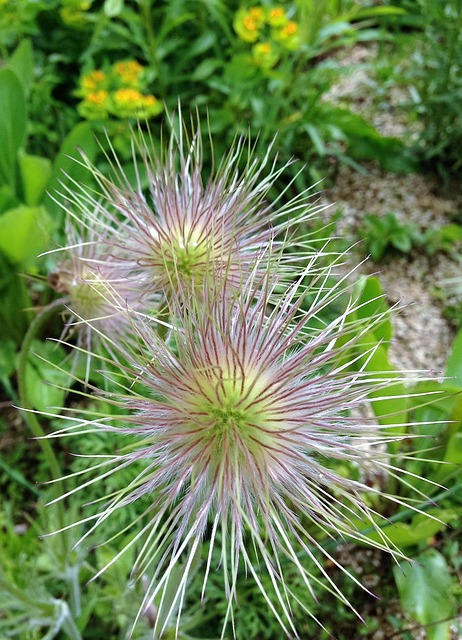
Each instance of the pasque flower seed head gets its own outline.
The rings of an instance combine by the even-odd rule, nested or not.
[[[93,193],[83,185],[74,183],[61,194],[83,224],[101,236],[100,246],[118,268],[120,279],[128,281],[138,290],[140,296],[162,293],[168,297],[180,287],[191,292],[201,290],[205,280],[226,275],[227,287],[238,287],[242,278],[250,273],[251,266],[268,244],[277,242],[289,228],[295,228],[297,222],[305,222],[321,208],[308,203],[311,193],[305,192],[283,205],[268,201],[269,193],[287,165],[277,169],[272,158],[272,144],[262,158],[254,153],[249,141],[244,138],[238,139],[206,180],[203,175],[203,137],[199,124],[189,133],[180,113],[179,131],[174,128],[167,143],[158,151],[143,132],[133,133],[132,140],[135,174],[135,180],[130,181],[114,151],[106,157],[112,168],[112,175],[104,175],[84,156],[83,161],[98,186]]]
[[[129,380],[119,392],[101,393],[105,401],[117,405],[117,416],[77,423],[79,428],[114,431],[139,439],[131,450],[110,457],[95,467],[105,477],[133,465],[133,482],[111,496],[89,533],[117,510],[139,499],[146,502],[146,524],[135,533],[129,544],[140,546],[132,575],[151,577],[139,616],[155,602],[159,613],[154,631],[158,638],[174,614],[179,622],[190,571],[205,538],[210,542],[203,566],[203,594],[217,553],[229,605],[226,618],[232,620],[241,566],[254,578],[287,636],[296,636],[290,605],[290,572],[296,569],[310,594],[317,580],[309,563],[313,563],[327,580],[327,588],[348,605],[347,599],[329,578],[316,554],[334,561],[313,532],[314,526],[330,536],[371,541],[358,531],[358,526],[377,526],[374,511],[362,494],[379,491],[339,473],[330,463],[334,460],[393,469],[388,457],[373,445],[397,439],[359,416],[356,410],[369,402],[371,392],[385,388],[391,379],[361,370],[352,372],[354,346],[380,317],[362,330],[351,331],[347,319],[356,303],[352,300],[343,314],[321,327],[315,321],[320,312],[345,292],[346,284],[330,282],[331,265],[315,277],[317,257],[310,257],[307,266],[292,283],[273,275],[272,259],[262,258],[239,290],[230,295],[225,277],[206,284],[201,295],[186,299],[181,289],[168,300],[172,331],[166,342],[149,322],[138,324],[138,349],[128,345],[122,349],[123,372]],[[273,589],[269,593],[260,573],[265,570]],[[384,535],[376,546],[393,551]],[[309,600],[299,604],[312,617]],[[99,482],[98,476],[84,484]]]

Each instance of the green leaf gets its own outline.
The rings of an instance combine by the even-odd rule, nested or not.
[[[189,78],[194,81],[199,81],[204,80],[209,77],[219,68],[223,66],[222,60],[210,59],[206,59],[199,64],[195,69]]]
[[[206,32],[195,40],[188,48],[188,58],[192,58],[204,53],[204,52],[208,50],[216,43],[217,39],[217,34],[214,32]],[[220,66],[222,63],[220,60]]]
[[[6,67],[14,72],[21,83],[23,88],[24,94],[27,97],[30,91],[33,81],[34,65],[34,61],[32,45],[30,40],[24,39],[18,46],[9,59]]]
[[[373,323],[375,317],[383,314],[383,318],[377,323],[372,326],[372,332],[376,337],[378,341],[383,340],[385,349],[388,349],[388,344],[393,335],[393,329],[388,306],[378,277],[374,276],[360,278],[355,286],[355,294],[358,295],[358,307],[355,312],[356,317]]]
[[[0,215],[8,210],[13,208],[21,204],[20,202],[9,186],[5,184],[5,185],[0,186]]]
[[[405,15],[406,12],[403,8],[391,6],[376,6],[370,7],[362,8],[356,11],[352,11],[350,15],[350,19],[354,18],[357,19],[371,18],[381,16],[388,16]]]
[[[376,129],[361,116],[353,113],[346,109],[330,107],[328,111],[329,120],[335,123],[344,133],[349,143],[348,152],[353,159],[360,161],[377,159],[384,170],[406,173],[415,171],[419,166],[414,152],[405,146],[403,142],[397,138],[381,136]]]
[[[427,640],[449,640],[450,634],[450,621],[433,624],[438,621],[446,619],[455,613],[455,607],[454,598],[450,595],[453,584],[449,570],[444,557],[434,549],[419,555],[414,562],[403,562],[400,567],[394,567],[393,572],[398,589],[403,610],[421,624],[427,625]]]
[[[15,365],[17,349],[15,344],[13,340],[9,339],[0,339],[0,379],[7,379],[11,376],[15,369]]]
[[[391,236],[391,243],[395,248],[404,253],[408,253],[412,248],[412,240],[408,232],[404,228],[398,232],[394,232]]]
[[[36,207],[20,206],[6,212],[0,216],[0,250],[13,263],[27,264],[34,261],[38,255],[48,246],[49,238],[49,217],[44,207]]]
[[[77,125],[73,128],[64,141],[54,163],[52,173],[44,199],[44,203],[48,211],[52,213],[55,226],[60,226],[63,216],[63,208],[53,200],[53,196],[62,201],[62,196],[57,196],[56,192],[65,193],[65,187],[71,188],[73,179],[77,182],[91,184],[90,172],[82,163],[80,150],[87,156],[90,161],[95,161],[97,146],[93,130],[90,124],[85,122]]]
[[[377,262],[382,258],[384,254],[388,244],[387,240],[383,239],[377,239],[377,238],[369,241],[369,251],[372,259]]]
[[[46,412],[57,413],[64,405],[66,393],[61,387],[68,388],[72,377],[61,368],[68,356],[62,346],[50,341],[44,342],[35,339],[32,344],[26,368],[26,384],[28,400],[35,409]]]
[[[26,204],[30,206],[35,206],[39,204],[44,194],[46,186],[51,176],[52,171],[50,161],[46,158],[27,154],[20,151],[18,157],[18,162],[22,180],[24,199]]]
[[[8,463],[0,454],[0,469],[7,475],[11,478],[11,481],[15,482],[23,486],[37,495],[39,495],[39,492],[36,487],[27,480],[22,472],[18,469],[16,469],[8,464]]]
[[[0,128],[0,181],[9,185],[15,193],[15,188],[17,152],[23,143],[26,133],[26,113],[24,91],[20,81],[14,72],[9,69],[1,69],[0,74],[0,103],[1,107]]]
[[[414,515],[410,523],[406,522],[396,522],[384,527],[380,527],[382,533],[395,545],[401,549],[402,548],[416,545],[429,540],[440,531],[444,530],[449,522],[453,520],[457,520],[457,512],[449,510],[434,509],[428,512],[428,515],[418,514]],[[384,543],[380,534],[375,530],[366,534],[369,539],[378,543]],[[384,521],[377,517],[373,520],[379,525]],[[433,515],[436,519],[429,517],[429,515]]]
[[[453,463],[462,466],[462,432],[459,432],[452,435],[449,440],[446,449],[444,459],[445,462]]]
[[[310,138],[318,154],[322,156],[326,154],[326,147],[321,135],[319,128],[311,124],[306,124],[304,127]]]
[[[11,338],[19,345],[27,328],[28,324],[31,320],[31,313],[25,310],[30,308],[32,304],[26,284],[25,279],[18,275],[15,269],[0,250],[0,332],[3,338]]]
[[[124,7],[124,0],[105,0],[104,5],[104,12],[106,16],[111,18],[120,15]]]
[[[409,393],[401,382],[391,382],[387,386],[370,393],[372,408],[380,424],[389,426],[388,433],[405,434],[408,419]],[[401,377],[389,361],[386,349],[381,344],[377,345],[372,334],[368,334],[358,343],[358,347],[365,354],[360,361],[363,366],[363,370],[372,374],[377,373],[377,377],[381,379],[385,377],[392,379]],[[370,353],[371,347],[375,350]]]
[[[462,388],[462,328],[458,333],[453,343],[447,363],[445,375],[449,378],[454,378],[453,382]]]

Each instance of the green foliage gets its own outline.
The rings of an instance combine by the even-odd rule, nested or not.
[[[26,120],[25,98],[23,89],[20,81],[14,72],[7,68],[0,70],[0,102],[2,105],[3,116],[0,122],[0,144],[2,148],[2,154],[0,157],[0,179],[2,184],[6,184],[14,193],[16,184],[16,168],[17,154],[23,142],[25,136]]]
[[[432,640],[450,640],[450,618],[456,613],[455,600],[451,592],[455,583],[451,576],[449,569],[443,556],[435,550],[430,550],[416,557],[412,562],[405,562],[393,570],[398,589],[403,610],[419,622],[427,626],[427,639]]]
[[[281,163],[294,156],[309,165],[296,179],[296,188],[305,188],[339,161],[360,169],[363,161],[377,160],[385,171],[414,171],[419,167],[415,155],[402,140],[383,136],[362,116],[325,98],[328,91],[345,72],[338,60],[346,49],[359,42],[386,41],[403,26],[422,30],[423,44],[414,48],[416,65],[407,71],[413,84],[414,107],[424,124],[420,142],[421,156],[444,172],[460,169],[461,130],[459,107],[462,88],[462,9],[459,1],[404,0],[396,7],[342,0],[300,1],[282,4],[300,31],[289,47],[274,41],[277,57],[266,57],[234,27],[239,3],[135,0],[107,0],[93,3],[77,0],[0,2],[0,50],[5,61],[0,73],[0,379],[3,391],[18,405],[15,374],[19,346],[32,317],[29,309],[49,301],[43,287],[29,284],[22,275],[40,275],[39,253],[61,240],[63,213],[53,196],[78,182],[88,184],[88,171],[78,162],[80,148],[93,160],[99,152],[94,133],[101,135],[103,118],[82,122],[77,111],[79,80],[95,69],[108,68],[123,60],[137,60],[147,68],[143,88],[163,101],[171,112],[180,97],[184,111],[206,108],[220,157],[236,133],[250,133],[251,143],[263,152],[278,131],[275,149]],[[115,532],[104,523],[81,557],[70,551],[79,534],[62,534],[41,542],[37,534],[58,529],[92,511],[72,495],[64,510],[75,511],[63,522],[53,507],[41,508],[47,490],[35,484],[49,460],[22,433],[11,448],[0,452],[0,483],[3,500],[0,513],[0,636],[26,639],[125,637],[142,591],[129,582],[135,547],[94,584],[87,586],[88,579],[115,557],[126,537],[93,549],[141,515],[147,505],[135,503],[118,512]],[[398,381],[386,390],[393,398],[370,397],[378,422],[399,434],[410,419],[422,425],[409,428],[409,443],[389,448],[398,473],[408,474],[407,498],[419,491],[436,499],[437,505],[422,500],[421,508],[431,519],[396,504],[393,509],[377,500],[377,518],[363,534],[372,541],[380,539],[379,529],[400,549],[417,559],[394,572],[403,611],[425,625],[455,614],[453,569],[460,569],[460,550],[420,552],[431,541],[443,537],[446,526],[460,529],[462,496],[462,339],[459,333],[449,357],[445,381],[417,385],[415,392],[433,392],[434,402],[406,398],[408,390]],[[387,353],[393,326],[376,277],[359,280],[353,295],[360,305],[347,319],[348,337],[361,335],[351,352],[360,371],[381,371],[398,378]],[[381,218],[369,214],[360,233],[373,260],[380,260],[391,249],[405,254],[415,249],[452,252],[462,239],[461,225],[453,224],[423,233],[415,224],[402,224],[392,212]],[[25,379],[31,408],[58,413],[69,401],[62,389],[69,385],[71,363],[64,347],[36,339],[26,362]],[[193,580],[188,591],[187,611],[177,638],[213,638],[227,611],[222,586],[213,577],[209,597],[213,605],[210,619],[205,618],[200,605],[201,581]],[[277,633],[266,601],[239,571],[240,606],[236,614],[237,637],[274,638]],[[66,474],[89,472],[89,456],[108,456],[126,444],[126,439],[83,433],[76,441],[77,457],[71,459],[59,450]],[[357,618],[317,587],[312,611],[336,637],[350,639]],[[135,114],[127,110],[105,121],[114,147],[130,162],[127,129]],[[295,604],[294,616],[300,620],[301,638],[327,637]],[[395,64],[384,58],[379,74],[391,87],[395,80]],[[431,640],[447,640],[448,621],[427,628]],[[297,599],[306,600],[306,586],[296,573],[290,583]],[[363,597],[353,582],[339,579],[344,597]],[[146,617],[133,638],[152,638]],[[335,469],[355,481],[359,469],[345,465]],[[85,503],[99,499],[98,488],[90,485],[85,492]],[[76,383],[75,401],[86,403],[87,392]],[[156,139],[161,126],[154,114],[150,126]],[[69,492],[87,475],[67,480]],[[385,480],[391,493],[396,489],[392,475]],[[318,566],[313,566],[315,578],[324,581]],[[5,435],[9,427],[2,419],[0,429]],[[108,492],[117,488],[106,478]],[[168,629],[164,638],[174,637],[174,630]]]
[[[26,98],[31,90],[32,82],[33,53],[29,42],[25,41],[18,46],[5,68],[0,71],[0,102],[3,108],[0,126],[0,145],[2,149],[0,156],[0,289],[2,296],[0,315],[2,322],[1,336],[19,342],[24,334],[30,315],[27,310],[33,306],[29,289],[21,274],[36,274],[38,270],[37,256],[50,245],[52,234],[56,240],[62,227],[63,212],[51,195],[56,189],[71,183],[73,179],[81,178],[84,171],[78,161],[78,148],[83,149],[90,158],[95,156],[96,144],[90,127],[83,123],[74,128],[65,139],[54,164],[47,158],[29,154],[27,150],[28,136],[28,123],[26,109]]]
[[[462,331],[460,331],[457,336],[453,344],[452,349],[447,362],[446,374],[450,380],[451,380],[458,386],[462,388]]]
[[[61,345],[51,342],[44,342],[37,340],[31,344],[31,350],[26,370],[26,383],[29,400],[33,408],[46,412],[57,412],[63,407],[66,395],[65,390],[70,384],[70,375],[64,368],[67,355],[64,349]]]
[[[368,214],[364,216],[364,220],[358,234],[361,239],[365,241],[365,249],[374,261],[380,261],[385,254],[393,250],[403,253],[410,253],[413,249],[418,248],[431,255],[439,251],[444,251],[448,253],[454,253],[456,248],[462,241],[462,226],[452,223],[444,225],[437,229],[429,229],[423,233],[416,223],[401,223],[393,212],[389,212],[383,216]]]
[[[413,247],[420,246],[423,242],[423,235],[415,224],[407,223],[401,223],[393,212],[388,212],[384,217],[368,214],[364,218],[363,227],[359,230],[359,235],[365,242],[366,253],[370,253],[371,257],[374,261],[379,261],[390,247],[402,253],[409,253]]]
[[[414,10],[420,10],[423,24],[423,44],[421,50],[417,50],[415,57],[415,65],[412,69],[415,105],[424,125],[420,139],[422,153],[425,160],[435,166],[445,176],[447,172],[456,173],[462,165],[460,150],[462,142],[462,126],[459,105],[462,94],[462,5],[460,0],[448,0],[444,2],[435,2],[431,0],[419,0]]]

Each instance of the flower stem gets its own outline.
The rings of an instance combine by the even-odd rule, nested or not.
[[[63,476],[61,466],[53,448],[46,438],[46,434],[35,414],[27,393],[26,374],[29,354],[32,342],[38,335],[41,329],[57,309],[61,309],[66,300],[61,298],[50,303],[39,312],[31,323],[24,338],[19,356],[18,367],[18,383],[20,407],[24,412],[24,418],[32,433],[41,447],[47,464],[50,470],[52,479],[57,480]],[[58,543],[60,547],[60,556],[63,567],[62,574],[68,585],[71,601],[71,614],[78,616],[81,608],[80,601],[80,587],[78,581],[78,567],[73,564],[70,559],[72,548],[67,530],[62,530],[68,523],[63,501],[59,500],[50,505],[50,521],[56,523]],[[70,637],[81,638],[73,632],[77,629],[73,621],[69,619],[67,623],[72,632]],[[56,498],[61,494],[58,490],[59,485],[56,483],[52,485],[52,499]]]
[[[29,400],[27,395],[26,378],[26,372],[29,352],[32,342],[36,337],[42,327],[55,312],[57,308],[63,307],[63,299],[58,299],[51,303],[41,310],[31,323],[24,338],[19,356],[18,367],[18,383],[20,408],[25,411],[24,418],[35,438],[37,438],[51,472],[52,478],[57,481],[62,475],[60,465],[55,453],[49,441],[45,439],[45,433],[40,423],[32,411],[32,405]]]

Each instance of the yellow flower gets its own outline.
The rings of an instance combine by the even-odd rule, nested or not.
[[[154,106],[152,105],[156,104],[157,100],[154,95],[145,95],[147,96],[143,96],[142,101],[143,106],[149,107],[150,106]]]
[[[264,21],[264,12],[262,8],[260,7],[251,7],[248,12],[250,17],[255,21],[259,29],[260,26],[261,27]]]
[[[291,21],[290,20],[284,28],[283,28],[281,33],[286,37],[290,37],[294,35],[298,32],[298,26],[295,22]]]
[[[135,60],[130,60],[128,61],[123,61],[115,64],[114,67],[115,72],[121,75],[137,75],[144,67]]]
[[[285,12],[282,7],[276,7],[269,10],[267,20],[270,25],[274,27],[281,27],[287,24],[287,17]]]
[[[259,36],[259,32],[264,24],[264,11],[259,7],[253,7],[247,11],[243,9],[240,10],[236,13],[233,24],[234,28],[240,39],[241,39],[247,42],[256,42]]]
[[[273,35],[274,40],[282,44],[285,48],[290,50],[294,50],[298,49],[300,44],[298,30],[298,26],[296,22],[292,21],[288,21],[282,29],[274,30]]]
[[[114,92],[113,97],[115,102],[119,105],[123,107],[134,105],[138,104],[143,95],[137,90],[132,88],[121,88]]]
[[[131,60],[127,61],[124,61],[117,63],[113,66],[113,72],[123,83],[129,87],[137,87],[139,83],[139,79],[140,75],[144,68],[144,67],[135,60]]]
[[[106,81],[106,75],[103,71],[99,70],[95,70],[85,75],[81,80],[81,87],[84,92],[89,92],[97,90],[102,88]]]
[[[161,112],[163,108],[161,103],[152,95],[145,95],[136,89],[128,88],[123,88],[113,92],[114,110],[116,115],[120,117],[131,117],[135,116],[139,113],[140,116],[151,116],[156,115]]]
[[[272,69],[279,60],[279,56],[272,46],[269,42],[255,44],[252,48],[252,52],[254,61],[256,65],[264,69]]]
[[[101,90],[98,91],[90,93],[86,96],[86,101],[93,105],[102,105],[107,101],[108,95],[107,91]]]
[[[78,107],[79,112],[84,118],[91,119],[106,119],[108,114],[108,110],[110,102],[108,92],[105,90],[96,90],[88,93]]]
[[[78,27],[85,24],[85,12],[91,7],[91,0],[66,0],[68,1],[63,1],[62,6],[59,11],[62,21],[67,25],[73,27]]]

